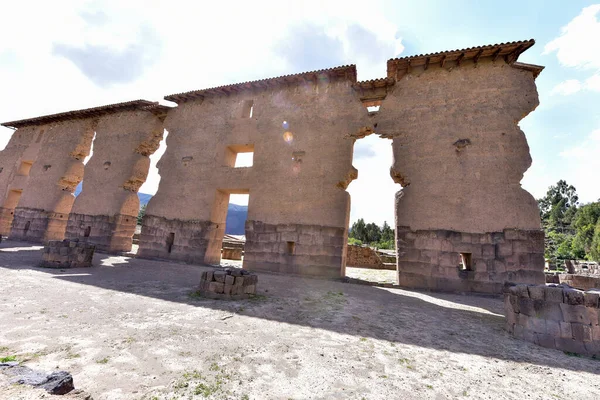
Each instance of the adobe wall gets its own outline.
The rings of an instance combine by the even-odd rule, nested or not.
[[[84,168],[83,161],[89,153],[94,133],[94,121],[89,119],[65,121],[43,126],[38,129],[44,130],[41,144],[42,148],[30,170],[28,180],[28,188],[23,193],[16,209],[10,235],[10,239],[38,242],[45,242],[49,240],[63,240],[69,215],[75,199],[73,192],[83,177]]]
[[[343,267],[350,201],[345,188],[356,173],[352,165],[353,138],[349,136],[368,123],[367,111],[352,88],[352,79],[322,80],[282,86],[268,90],[248,90],[224,96],[208,95],[203,99],[183,103],[170,111],[164,123],[168,133],[166,152],[158,164],[161,180],[158,192],[148,204],[142,230],[139,254],[143,257],[161,257],[197,262],[218,263],[230,193],[250,193],[246,237],[244,267],[248,269],[339,277]],[[253,167],[233,168],[232,149],[254,147]],[[245,101],[253,101],[252,118],[243,117]],[[294,140],[284,141],[285,131],[291,132]]]
[[[120,252],[131,250],[132,241],[139,209],[138,189],[145,182],[150,164],[149,157],[158,147],[164,131],[161,120],[150,111],[127,111],[99,117],[96,128],[96,137],[93,144],[93,155],[85,166],[82,191],[76,199],[69,217],[65,236],[70,239],[83,238],[96,245],[99,250]]]
[[[516,337],[536,344],[545,347],[583,355],[600,357],[600,290],[583,291],[563,286],[550,284],[551,285],[518,285],[506,287],[504,298],[504,310],[506,318],[506,328],[508,332]]]
[[[23,127],[14,132],[5,149],[0,152],[0,235],[9,235],[15,211],[23,191],[28,187],[29,177],[24,173],[29,172],[25,169],[21,168],[24,161],[33,163],[36,159],[40,148],[43,137],[43,127]]]
[[[394,161],[390,172],[394,180],[404,187],[396,197],[396,222],[399,282],[402,286],[437,290],[499,292],[505,280],[529,283],[544,283],[543,239],[537,203],[533,197],[521,187],[520,180],[532,162],[524,133],[519,129],[518,122],[538,105],[538,97],[532,72],[512,67],[502,59],[495,61],[487,58],[474,61],[464,61],[459,67],[453,62],[421,68],[414,68],[404,75],[389,90],[376,117],[377,133],[393,138]],[[472,263],[470,271],[459,270],[459,253],[471,253]]]

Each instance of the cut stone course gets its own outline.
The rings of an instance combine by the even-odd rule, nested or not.
[[[70,268],[91,267],[95,249],[95,245],[76,239],[71,240],[67,239],[60,241],[49,241],[42,251],[42,261],[39,266],[50,268]]]
[[[600,291],[593,290],[584,292],[564,285],[547,284],[538,286],[507,283],[504,288],[504,309],[506,320],[506,330],[517,338],[529,341],[544,347],[595,357],[600,357],[600,311],[596,296]],[[532,293],[536,299],[530,298]],[[584,304],[586,298],[591,299]]]

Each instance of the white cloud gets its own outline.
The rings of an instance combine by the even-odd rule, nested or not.
[[[552,95],[557,94],[564,95],[568,95],[576,93],[580,91],[582,87],[582,85],[578,80],[574,79],[570,79],[562,82],[557,85],[552,89],[551,93]]]
[[[580,198],[582,202],[597,201],[600,197],[600,187],[598,184],[598,174],[600,170],[600,129],[596,129],[590,133],[588,137],[579,144],[566,149],[560,153],[560,156],[565,159],[563,175],[565,180],[576,187]]]
[[[596,91],[600,92],[600,73],[597,73],[585,80],[585,87],[589,90]]]
[[[167,2],[154,0],[116,0],[94,1],[65,0],[61,2],[39,2],[34,13],[26,2],[9,2],[3,6],[4,15],[11,15],[0,26],[0,38],[11,38],[0,42],[0,121],[7,121],[143,98],[168,104],[161,98],[169,94],[303,71],[301,63],[280,53],[281,45],[299,25],[314,27],[330,42],[340,44],[339,57],[330,60],[341,64],[356,63],[360,80],[385,77],[387,59],[398,55],[404,46],[397,37],[398,27],[381,1],[371,1],[367,10],[361,0],[347,0],[343,2],[325,2],[321,0],[307,0],[300,2],[283,2],[261,1],[178,2],[177,7]],[[372,216],[372,220],[393,220],[393,194],[386,194],[389,207],[370,206],[368,200],[377,189],[372,186],[369,191],[353,193],[353,207],[384,208],[387,216]],[[155,193],[160,177],[154,165],[166,147],[163,140],[157,153],[151,157],[152,165],[147,181],[140,190],[145,193]],[[387,172],[391,163],[372,156],[369,166],[393,184]],[[0,150],[4,147],[13,131],[0,127]],[[368,180],[372,173],[361,167],[361,179]],[[315,59],[315,68],[333,67]]]
[[[583,9],[581,13],[561,29],[561,35],[548,43],[545,47],[543,54],[547,54],[555,52],[560,63],[565,66],[570,67],[575,67],[587,69],[595,69],[600,68],[600,33],[600,23],[597,18],[597,15],[600,11],[600,4],[596,4]]]

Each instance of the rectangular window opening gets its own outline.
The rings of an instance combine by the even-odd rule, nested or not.
[[[91,226],[87,226],[84,233],[84,237],[89,237],[91,232]]]
[[[365,100],[364,102],[363,100],[363,104],[367,109],[369,113],[369,114],[378,112],[382,103],[381,100]]]
[[[175,233],[173,232],[171,232],[167,238],[167,249],[168,253],[171,253],[174,242]]]
[[[472,271],[472,254],[470,253],[460,253],[460,260],[459,269],[465,271]]]
[[[252,144],[246,144],[244,145],[232,145],[227,147],[225,153],[225,164],[230,167],[237,168],[253,167],[254,145]]]
[[[246,100],[243,102],[242,113],[242,118],[252,118],[253,112],[253,100]]]
[[[295,254],[295,242],[291,241],[287,241],[287,253],[288,255],[292,255]]]
[[[30,171],[33,164],[33,161],[23,161],[20,166],[18,171],[17,174],[21,176],[29,176]]]

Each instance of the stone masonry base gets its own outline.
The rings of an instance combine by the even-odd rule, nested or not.
[[[70,239],[77,239],[84,240],[95,245],[97,250],[108,252],[126,252],[131,251],[133,234],[134,234],[137,221],[135,216],[121,215],[108,216],[100,215],[89,215],[70,213],[65,236]]]
[[[155,258],[168,259],[200,264],[205,264],[205,257],[209,244],[210,238],[220,235],[221,241],[225,230],[223,223],[222,234],[216,228],[215,224],[209,221],[193,221],[173,220],[146,214],[143,220],[140,238],[140,244],[137,256],[141,258]]]
[[[21,208],[16,208],[14,214],[10,236],[11,240],[30,241],[28,242],[43,243],[52,240],[63,240],[69,216],[68,214],[55,213],[37,209]]]
[[[247,220],[246,225],[246,243],[244,251],[244,268],[251,270],[263,271],[334,278],[340,278],[344,264],[345,252],[346,230],[342,228],[313,225],[288,224],[280,225],[264,223],[260,221]]]
[[[42,262],[39,266],[51,268],[69,268],[88,267],[92,266],[92,262],[95,246],[91,244],[74,239],[75,240],[49,241],[42,253]]]
[[[549,284],[545,285],[513,285],[507,284],[504,291],[504,307],[507,331],[516,337],[544,347],[600,358],[600,289],[593,289],[585,292],[562,285]]]
[[[411,231],[409,227],[398,226],[396,234],[398,257],[398,284],[403,287],[444,291],[494,293],[502,293],[503,284],[507,281],[520,283],[541,284],[545,283],[544,272],[544,236],[543,231],[508,230],[483,234],[438,230]]]

